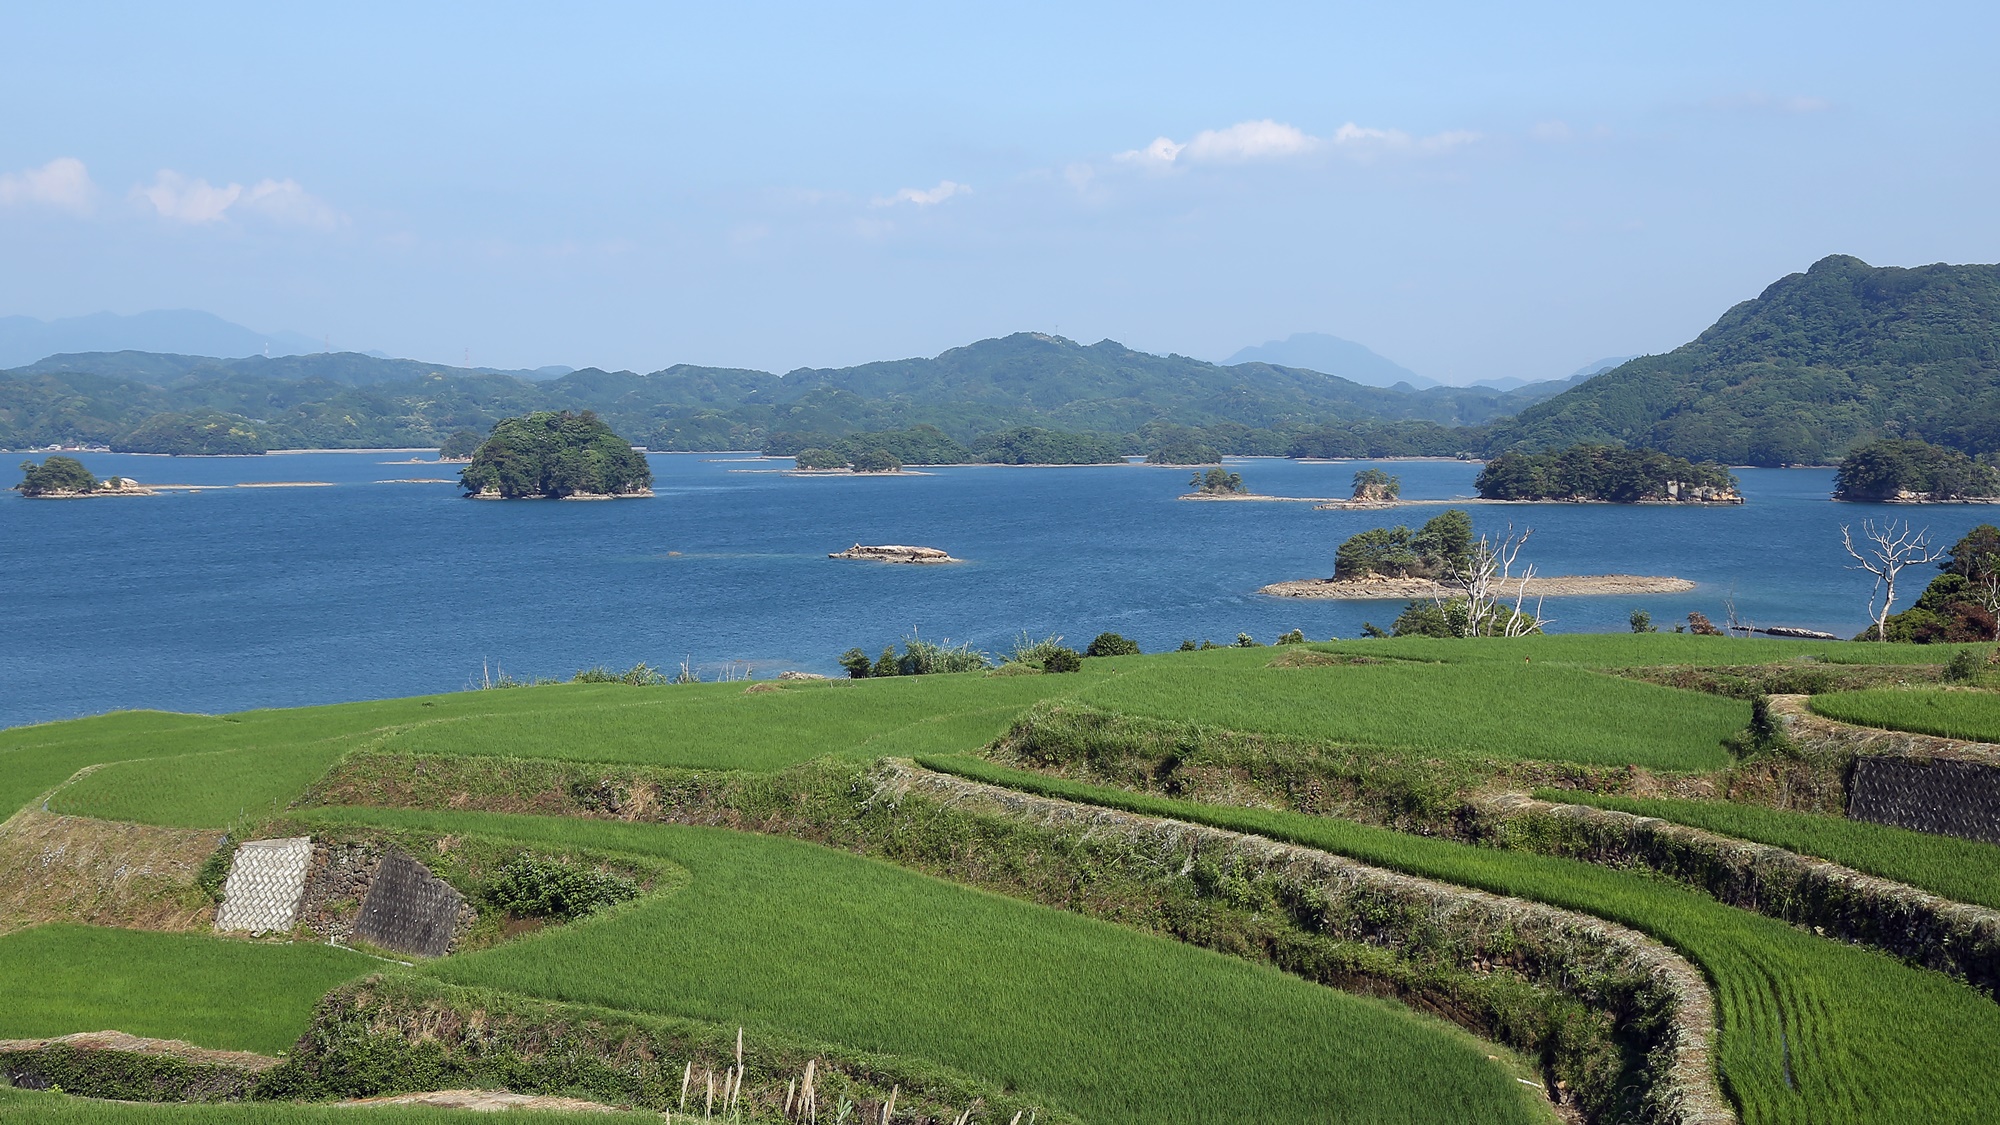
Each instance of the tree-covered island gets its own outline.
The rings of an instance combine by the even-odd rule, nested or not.
[[[1539,453],[1505,453],[1488,462],[1475,483],[1479,497],[1490,500],[1533,501],[1590,501],[1620,503],[1743,503],[1736,477],[1720,464],[1694,462],[1657,451],[1596,444],[1580,444],[1564,449]]]
[[[576,413],[542,411],[500,421],[473,453],[471,462],[461,471],[461,482],[468,497],[502,499],[543,498],[601,498],[651,496],[652,476],[644,455],[615,433],[591,411]]]
[[[1837,472],[1834,499],[1846,501],[1911,503],[1957,503],[2000,500],[2000,470],[1960,451],[1914,439],[1881,439],[1856,448],[1842,459]]]
[[[1334,580],[1349,581],[1376,577],[1398,579],[1410,578],[1439,579],[1465,569],[1471,563],[1473,548],[1471,518],[1462,509],[1447,509],[1414,531],[1406,526],[1369,529],[1345,540],[1336,551]]]
[[[151,495],[151,490],[143,488],[129,478],[111,477],[99,480],[81,462],[65,456],[51,455],[40,465],[25,460],[20,467],[24,474],[23,480],[14,487],[26,498],[61,498],[104,495]]]

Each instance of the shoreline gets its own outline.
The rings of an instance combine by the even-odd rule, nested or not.
[[[1257,594],[1276,597],[1336,600],[1406,600],[1453,595],[1456,589],[1429,579],[1401,578],[1336,579],[1322,578],[1276,582],[1259,588]],[[1530,597],[1638,595],[1680,593],[1696,589],[1696,583],[1676,577],[1614,574],[1540,577],[1495,584],[1508,599],[1521,592]]]

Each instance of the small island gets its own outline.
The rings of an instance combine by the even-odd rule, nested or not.
[[[546,499],[591,500],[652,496],[652,476],[644,455],[616,434],[591,411],[578,413],[542,411],[500,421],[474,452],[470,463],[459,473],[467,497],[479,499]]]
[[[1706,462],[1698,464],[1657,451],[1596,444],[1579,444],[1565,449],[1539,453],[1509,452],[1489,460],[1474,484],[1480,497],[1487,500],[1589,502],[1636,504],[1743,504],[1736,477],[1722,465]]]
[[[40,466],[28,460],[20,464],[25,478],[14,487],[23,497],[43,499],[66,499],[114,496],[147,496],[155,494],[154,490],[142,487],[133,479],[115,476],[99,480],[81,463],[70,457],[51,455]]]
[[[935,548],[899,545],[878,545],[866,546],[856,543],[847,550],[829,554],[828,558],[909,564],[934,564],[955,563],[964,561]]]
[[[814,473],[842,473],[867,474],[901,473],[905,463],[892,452],[884,448],[863,448],[848,452],[832,449],[815,447],[804,449],[795,455],[795,471]]]
[[[1449,508],[1415,530],[1402,526],[1366,530],[1345,540],[1336,551],[1334,576],[1328,578],[1285,581],[1263,586],[1257,593],[1271,596],[1338,600],[1394,600],[1450,597],[1458,591],[1461,577],[1473,568],[1476,549],[1469,513]],[[1509,583],[1506,590],[1529,597],[1669,593],[1694,589],[1696,584],[1680,578],[1628,575],[1534,577]]]
[[[1240,475],[1233,472],[1225,472],[1220,466],[1209,470],[1205,473],[1196,472],[1191,478],[1188,486],[1195,491],[1189,494],[1191,498],[1241,498],[1251,496]]]
[[[1891,503],[2000,503],[2000,470],[1960,451],[1914,439],[1882,439],[1857,447],[1843,458],[1837,471],[1834,499],[1841,501]]]

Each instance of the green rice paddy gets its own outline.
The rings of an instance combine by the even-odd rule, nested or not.
[[[1562,790],[1542,790],[1535,795],[1549,801],[1591,805],[1656,818],[1828,860],[1871,875],[1901,882],[1952,900],[2000,909],[2000,846],[1935,835],[1830,816],[1718,801],[1628,798]]]
[[[1821,1122],[1988,1122],[2000,1119],[2000,1085],[1989,1080],[2000,1064],[2000,1005],[1941,974],[1910,967],[1883,954],[1830,941],[1666,882],[1564,859],[1468,846],[1338,820],[1270,810],[1206,805],[1049,778],[967,758],[924,760],[925,765],[1009,787],[1271,837],[1426,877],[1574,909],[1631,926],[1676,948],[1702,968],[1718,988],[1722,1025],[1719,1059],[1726,1088],[1751,1124]]]
[[[501,837],[547,846],[587,847],[659,857],[689,869],[691,884],[590,921],[423,966],[439,979],[557,1000],[671,1015],[778,1029],[855,1048],[930,1058],[1037,1096],[1094,1122],[1398,1122],[1547,1120],[1547,1111],[1511,1071],[1487,1060],[1495,1048],[1406,1009],[1329,990],[1269,968],[1083,917],[956,885],[880,862],[796,841],[702,828],[476,814],[340,809],[313,814],[345,822]]]
[[[1855,724],[1981,742],[2000,742],[2000,692],[1964,689],[1881,689],[1837,693],[1812,697],[1811,710],[1828,718]]]
[[[380,961],[350,951],[322,945],[260,943],[199,935],[154,933],[60,924],[43,926],[0,936],[0,981],[6,981],[0,1003],[0,1038],[32,1038],[111,1029],[151,1038],[182,1039],[206,1047],[274,1054],[289,1048],[306,1027],[314,1004],[329,988],[384,966]]]

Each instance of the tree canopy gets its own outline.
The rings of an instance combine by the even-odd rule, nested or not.
[[[1406,526],[1370,529],[1349,538],[1337,548],[1335,578],[1343,581],[1375,575],[1393,578],[1440,578],[1469,567],[1473,555],[1472,524],[1469,515],[1462,509],[1447,509],[1414,532]]]
[[[1597,500],[1624,503],[1652,501],[1734,498],[1738,481],[1724,466],[1711,463],[1697,464],[1657,451],[1585,444],[1547,453],[1507,453],[1488,462],[1475,483],[1481,498],[1508,500]]]
[[[1909,496],[1939,502],[1978,498],[2000,497],[2000,471],[1988,464],[1977,462],[1962,452],[1913,439],[1882,439],[1859,447],[1842,459],[1837,473],[1835,499],[1855,501],[1878,501]]]
[[[58,493],[89,493],[97,490],[101,483],[83,464],[72,458],[59,455],[50,455],[38,466],[32,461],[25,461],[20,465],[25,477],[16,488],[25,496],[40,496]]]
[[[645,457],[588,410],[581,413],[543,411],[501,421],[475,451],[471,462],[461,472],[461,482],[468,495],[489,494],[511,499],[534,497],[560,498],[575,495],[630,495],[648,490],[653,479]]]

